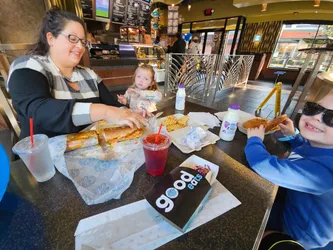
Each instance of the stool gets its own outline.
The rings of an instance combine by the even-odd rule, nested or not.
[[[276,78],[274,85],[275,84],[279,81],[278,80],[280,75],[283,75],[287,72],[283,71],[277,71],[273,73],[278,76]]]

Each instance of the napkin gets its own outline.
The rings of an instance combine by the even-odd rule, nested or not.
[[[190,112],[188,115],[192,121],[200,125],[206,125],[210,128],[214,128],[216,126],[220,126],[220,121],[218,118],[211,114],[207,112]]]
[[[200,127],[190,127],[188,133],[184,136],[183,136],[181,140],[181,144],[191,149],[195,149],[199,148],[204,144],[204,140],[207,136],[207,131]]]

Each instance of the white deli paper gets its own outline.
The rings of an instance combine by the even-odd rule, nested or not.
[[[98,250],[121,249],[137,249],[141,250],[157,248],[178,237],[184,234],[170,224],[145,200],[136,202],[81,220],[75,232],[75,250]],[[215,181],[212,186],[212,192],[208,200],[204,205],[202,209],[194,219],[185,233],[190,231],[225,213],[241,204],[241,202],[235,197],[219,182]],[[220,167],[197,156],[193,155],[180,165],[192,164],[203,165],[208,164],[213,172],[212,180],[216,178]]]
[[[123,142],[115,144],[109,152],[104,152],[100,146],[96,146],[80,149],[65,153],[66,147],[66,136],[57,136],[49,140],[49,147],[52,159],[57,170],[72,181],[83,199],[88,205],[99,204],[114,199],[119,199],[122,193],[131,185],[135,171],[144,163],[144,155],[142,147],[138,139]]]
[[[215,144],[218,140],[220,140],[219,136],[218,136],[211,132],[201,127],[186,127],[169,133],[172,143],[180,150],[184,153],[186,154],[191,153],[195,151],[200,151],[202,148],[211,144]],[[190,138],[187,138],[187,136],[190,132],[191,134]],[[191,143],[191,146],[187,146],[189,141],[190,145]],[[202,133],[205,132],[205,135]]]
[[[190,112],[188,115],[192,121],[198,124],[202,125],[206,125],[210,128],[213,128],[217,126],[220,126],[220,122],[218,118],[211,114],[207,112]]]
[[[130,249],[145,250],[157,248],[182,235],[182,233],[170,224],[153,208],[149,204],[145,199],[119,208],[84,219],[80,221],[75,233],[75,250],[100,250],[123,249]],[[206,223],[215,218],[240,205],[240,201],[229,192],[220,182],[216,181],[212,187],[212,193],[200,212],[190,225],[186,233]]]

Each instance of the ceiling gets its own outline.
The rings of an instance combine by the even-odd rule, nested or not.
[[[233,5],[238,8],[247,7],[251,6],[260,5],[264,3],[277,3],[294,2],[298,2],[303,1],[301,2],[308,1],[312,1],[313,3],[313,0],[233,0]],[[322,2],[333,2],[333,0],[322,0]]]

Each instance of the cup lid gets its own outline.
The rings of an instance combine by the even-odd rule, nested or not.
[[[240,105],[236,104],[232,104],[228,107],[234,110],[239,110],[240,109]]]
[[[31,141],[29,136],[23,139],[16,143],[12,149],[15,154],[29,154],[38,151],[43,147],[45,146],[45,142],[47,142],[48,138],[46,135],[42,134],[37,134],[33,136],[34,138],[34,147],[32,147]]]
[[[169,147],[171,143],[171,140],[169,136],[161,133],[160,136],[158,143],[157,142],[156,144],[154,139],[156,138],[157,134],[149,134],[141,138],[141,142],[143,146],[144,147],[146,148],[154,151],[163,149]]]

